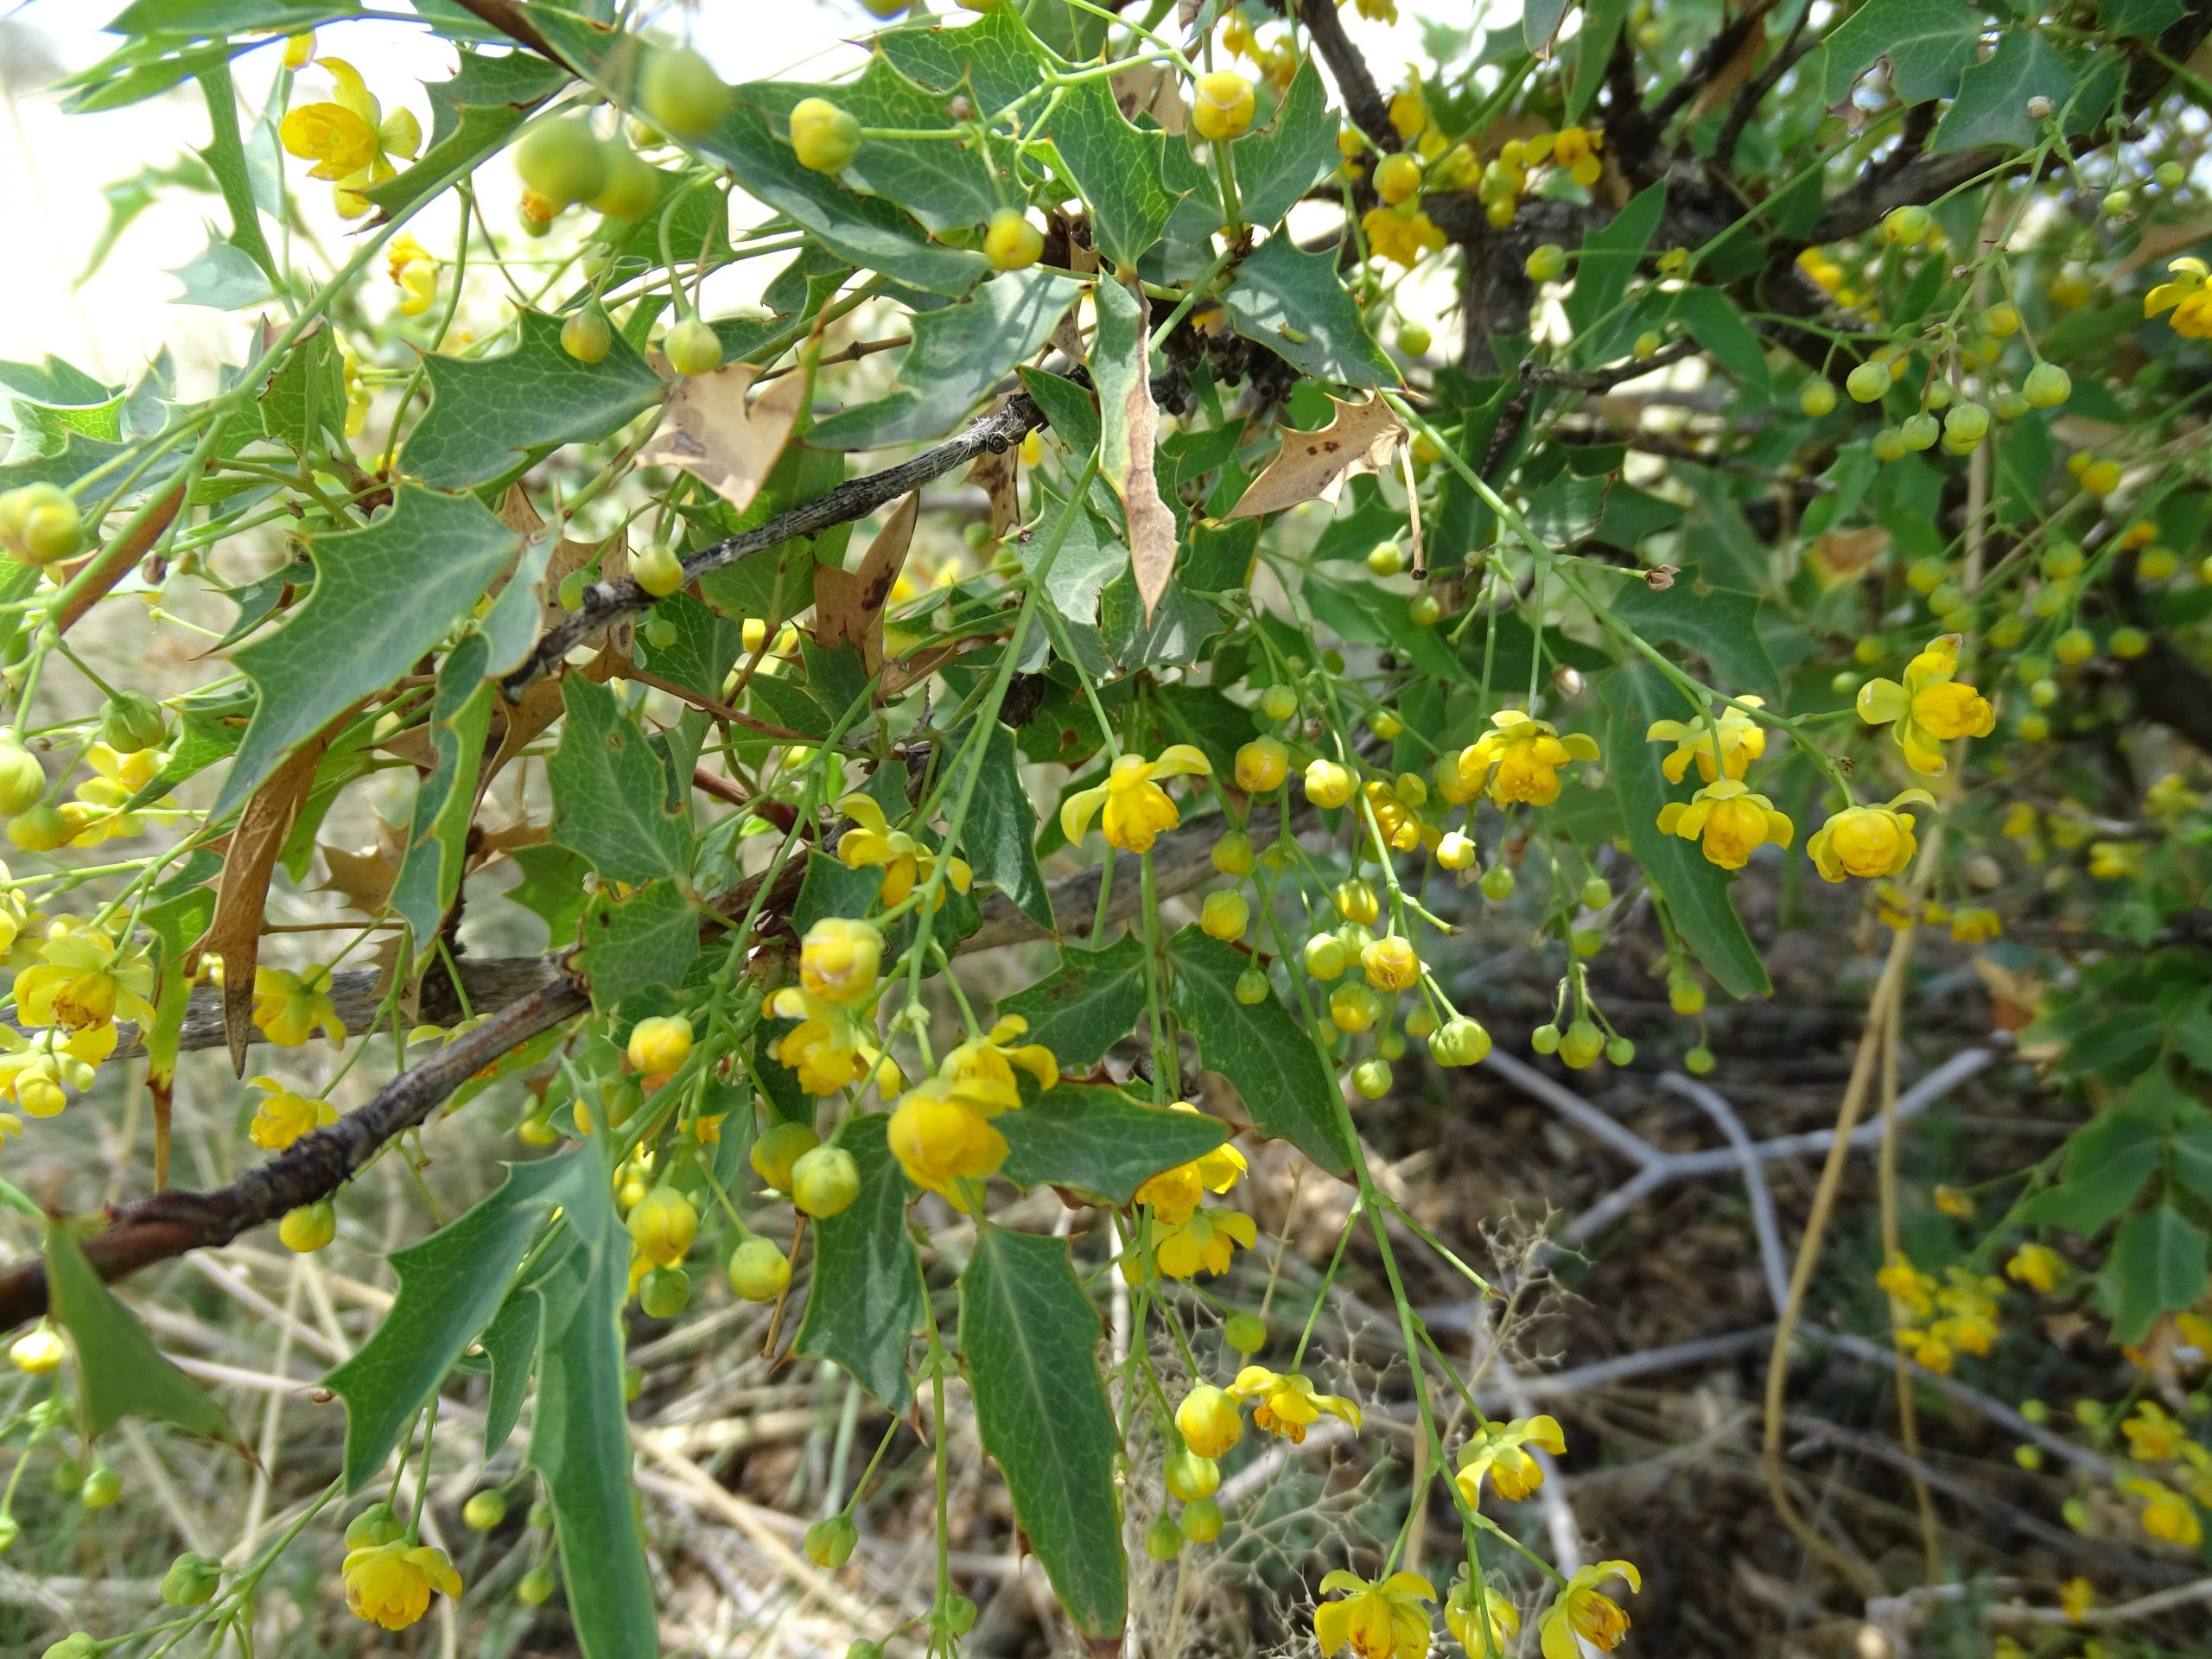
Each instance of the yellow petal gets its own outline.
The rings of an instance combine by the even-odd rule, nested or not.
[[[882,806],[871,796],[864,792],[856,791],[842,798],[836,804],[839,811],[859,824],[880,836],[888,836],[890,827]]]
[[[1150,766],[1149,773],[1154,779],[1185,775],[1211,775],[1211,763],[1202,751],[1190,744],[1175,744],[1167,747]]]
[[[1856,709],[1860,719],[1869,724],[1882,724],[1897,720],[1907,711],[1909,701],[1904,687],[1897,681],[1886,678],[1876,678],[1865,683],[1857,694]]]
[[[1060,823],[1064,836],[1071,845],[1080,843],[1087,833],[1090,823],[1107,798],[1108,787],[1103,784],[1072,794],[1063,802],[1060,810]]]

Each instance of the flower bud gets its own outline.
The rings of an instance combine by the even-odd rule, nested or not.
[[[841,172],[861,148],[862,137],[859,120],[849,111],[825,99],[810,96],[794,105],[790,115],[790,139],[798,160],[808,169],[828,174]]]
[[[687,1307],[690,1294],[689,1276],[681,1267],[654,1266],[643,1276],[639,1291],[640,1309],[650,1318],[663,1320],[677,1318]]]
[[[841,1513],[815,1522],[804,1534],[803,1545],[805,1554],[815,1565],[830,1571],[841,1568],[850,1558],[857,1544],[857,1529],[849,1515]]]
[[[984,239],[984,252],[995,268],[1002,270],[1021,270],[1035,264],[1042,253],[1044,239],[1041,231],[1018,208],[1001,208],[992,215]]]
[[[1341,942],[1332,934],[1323,933],[1313,936],[1304,947],[1302,958],[1306,970],[1312,977],[1324,982],[1333,981],[1344,972],[1350,959]]]
[[[174,1606],[194,1606],[203,1605],[213,1598],[219,1586],[221,1569],[219,1561],[203,1554],[187,1553],[175,1558],[160,1582],[159,1593],[163,1603]]]
[[[760,1303],[774,1301],[789,1286],[791,1268],[785,1255],[772,1241],[756,1236],[745,1239],[733,1254],[728,1268],[728,1281],[734,1292],[745,1300]]]
[[[799,1157],[820,1145],[819,1136],[810,1125],[779,1121],[761,1132],[750,1149],[749,1162],[768,1188],[785,1192],[791,1192],[795,1168]]]
[[[1243,1433],[1243,1419],[1237,1405],[1222,1389],[1202,1383],[1193,1388],[1178,1406],[1175,1415],[1176,1426],[1191,1453],[1199,1457],[1217,1459],[1236,1444]]]
[[[680,321],[670,329],[663,342],[663,351],[671,368],[680,375],[693,377],[709,374],[720,366],[723,354],[720,338],[712,327],[695,316]]]
[[[638,82],[638,106],[656,128],[680,137],[695,137],[719,125],[735,96],[700,54],[688,47],[656,46],[649,50]]]
[[[625,1224],[635,1247],[645,1259],[658,1266],[677,1266],[685,1258],[696,1236],[699,1215],[690,1198],[673,1186],[663,1182],[652,1189],[630,1212]]]
[[[1492,1041],[1486,1029],[1478,1021],[1464,1015],[1456,1015],[1432,1034],[1429,1042],[1431,1056],[1438,1064],[1447,1066],[1465,1066],[1478,1064],[1491,1050]]]
[[[1164,1468],[1164,1481],[1168,1494],[1179,1502],[1187,1503],[1210,1496],[1220,1486],[1221,1474],[1217,1460],[1179,1448],[1168,1453]]]
[[[1164,1561],[1172,1560],[1179,1553],[1184,1542],[1182,1533],[1175,1522],[1164,1513],[1154,1517],[1144,1535],[1143,1546],[1147,1555],[1154,1560]]]
[[[613,334],[611,324],[602,308],[594,302],[566,318],[559,337],[563,349],[570,358],[588,365],[595,365],[604,360],[611,350]]]
[[[836,1216],[849,1207],[860,1193],[861,1179],[857,1163],[849,1152],[835,1146],[816,1146],[801,1154],[791,1164],[790,1191],[797,1208],[816,1220]]]
[[[41,1324],[16,1339],[9,1350],[10,1360],[21,1372],[33,1376],[49,1374],[61,1364],[67,1351],[62,1338],[48,1326]]]
[[[1351,798],[1352,780],[1345,768],[1338,763],[1324,759],[1317,759],[1307,766],[1304,773],[1304,787],[1306,798],[1318,808],[1331,809],[1343,806]]]
[[[1211,1542],[1218,1537],[1224,1527],[1223,1513],[1217,1500],[1208,1496],[1186,1504],[1179,1518],[1179,1529],[1183,1537],[1190,1542],[1202,1544]]]
[[[1215,869],[1224,874],[1239,878],[1249,873],[1254,862],[1254,851],[1249,835],[1241,830],[1232,830],[1222,836],[1211,849],[1211,861]]]
[[[500,1491],[488,1490],[474,1494],[463,1507],[462,1516],[465,1525],[472,1531],[485,1532],[495,1529],[505,1520],[507,1511],[506,1499]]]
[[[817,921],[803,939],[800,956],[801,984],[807,992],[823,1001],[841,1006],[859,1001],[874,988],[880,965],[881,936],[874,925],[863,920],[831,917]]]
[[[166,721],[159,705],[141,692],[125,691],[106,700],[101,707],[101,740],[119,754],[132,754],[160,747],[168,735]]]
[[[1281,786],[1287,777],[1288,760],[1287,747],[1279,740],[1271,736],[1261,736],[1242,746],[1235,755],[1234,773],[1238,787],[1252,793],[1269,792]]]
[[[693,1048],[694,1034],[690,1021],[682,1015],[647,1017],[638,1021],[630,1032],[626,1052],[631,1066],[646,1077],[664,1076],[681,1069]]]
[[[394,1541],[402,1536],[404,1529],[389,1504],[380,1502],[371,1506],[353,1520],[345,1529],[344,1539],[348,1550],[378,1547]]]
[[[321,1200],[289,1211],[280,1222],[279,1239],[288,1249],[302,1255],[321,1250],[334,1240],[336,1230],[334,1206],[329,1200]]]
[[[684,571],[680,557],[666,545],[656,543],[641,550],[632,561],[630,574],[642,589],[653,599],[665,598],[677,591],[683,585]]]
[[[1200,927],[1209,937],[1225,942],[1232,942],[1242,938],[1249,924],[1250,906],[1243,893],[1233,891],[1216,891],[1206,895],[1201,907]]]
[[[1237,1313],[1229,1316],[1224,1326],[1224,1339],[1233,1351],[1248,1357],[1259,1351],[1265,1344],[1268,1334],[1266,1324],[1259,1316],[1247,1313]]]

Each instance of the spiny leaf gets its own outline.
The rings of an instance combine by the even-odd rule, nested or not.
[[[637,884],[686,873],[690,857],[690,831],[687,816],[671,809],[664,766],[610,690],[572,673],[561,682],[566,720],[559,746],[546,765],[555,809],[553,839],[584,855],[605,879]]]
[[[43,1255],[52,1315],[67,1335],[74,1353],[83,1433],[90,1440],[126,1416],[169,1422],[188,1432],[239,1445],[226,1414],[194,1382],[156,1349],[143,1324],[103,1284],[65,1224],[48,1221],[44,1230]]]
[[[815,1224],[813,1279],[793,1352],[837,1363],[888,1409],[902,1413],[914,1397],[906,1361],[910,1341],[926,1317],[918,1256],[906,1224],[906,1207],[914,1191],[887,1147],[887,1116],[872,1113],[848,1117],[834,1141],[853,1156],[861,1175],[860,1196],[843,1211]]]
[[[1000,1001],[1000,1014],[1024,1017],[1028,1027],[1025,1039],[1049,1048],[1064,1069],[1093,1065],[1116,1042],[1133,1033],[1146,1007],[1145,976],[1148,953],[1142,941],[1129,935],[1096,951],[1064,945],[1059,967],[1044,978]]]
[[[1223,1123],[1205,1115],[1171,1111],[1139,1102],[1118,1089],[1065,1083],[1037,1095],[1022,1110],[1002,1115],[997,1122],[1009,1148],[1001,1173],[1019,1186],[1049,1184],[1092,1194],[1116,1206],[1127,1205],[1145,1180],[1164,1171],[1191,1161],[1221,1145],[1228,1134]]]
[[[1284,428],[1281,448],[1237,500],[1230,518],[1255,517],[1282,510],[1312,499],[1334,505],[1347,480],[1359,474],[1379,472],[1387,468],[1407,429],[1379,395],[1357,403],[1331,399],[1334,415],[1327,427],[1313,431]]]
[[[669,395],[660,425],[637,456],[641,466],[676,466],[703,481],[741,514],[749,507],[788,441],[808,391],[808,376],[796,372],[785,374],[747,406],[747,391],[761,371],[751,364],[732,363],[703,376],[683,377]]]
[[[1144,302],[1120,282],[1103,276],[1096,287],[1097,325],[1090,352],[1090,367],[1103,416],[1099,470],[1122,499],[1128,533],[1131,566],[1148,625],[1173,570],[1178,546],[1175,517],[1161,498],[1155,468],[1160,412],[1152,397],[1148,362],[1148,326]]]

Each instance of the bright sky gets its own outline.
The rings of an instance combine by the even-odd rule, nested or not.
[[[221,207],[214,198],[176,192],[142,214],[91,281],[73,286],[108,216],[102,188],[206,141],[206,116],[193,82],[154,99],[99,115],[65,116],[44,86],[54,77],[98,62],[114,41],[99,25],[121,8],[122,0],[29,0],[0,23],[0,79],[8,103],[9,130],[0,143],[0,219],[16,252],[0,263],[0,358],[34,360],[57,353],[111,381],[131,377],[166,342],[176,354],[187,391],[206,391],[218,361],[240,359],[254,314],[172,306],[180,285],[168,272],[198,254]],[[876,26],[855,0],[729,0],[698,7],[691,31],[697,45],[733,82],[785,74],[830,79],[861,60],[847,39]],[[351,60],[389,108],[404,101],[428,124],[429,108],[418,84],[450,75],[453,50],[419,28],[376,21],[328,26],[319,33],[319,52]],[[1419,54],[1411,5],[1397,26],[1369,23],[1347,5],[1344,16],[1385,79]],[[241,101],[257,109],[277,67],[274,46],[237,60]],[[435,210],[418,234],[435,251],[446,224]],[[334,247],[346,232],[333,217],[318,226]],[[306,83],[319,96],[325,83],[310,71]]]

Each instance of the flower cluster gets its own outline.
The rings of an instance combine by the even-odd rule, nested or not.
[[[1957,1265],[1948,1267],[1941,1281],[1919,1270],[1902,1256],[1893,1258],[1877,1273],[1877,1281],[1889,1294],[1898,1342],[1909,1356],[1930,1370],[1948,1374],[1960,1351],[1980,1357],[1991,1352],[1999,1331],[1999,1299],[2003,1294],[2003,1280]]]
[[[887,1132],[891,1150],[915,1185],[943,1196],[963,1213],[980,1193],[980,1185],[1005,1162],[1007,1141],[990,1120],[1021,1105],[1017,1073],[1027,1073],[1041,1090],[1055,1087],[1059,1075],[1057,1059],[1043,1046],[1013,1041],[1027,1032],[1027,1021],[1017,1014],[1002,1018],[982,1038],[973,1038],[951,1050],[937,1074],[905,1092],[892,1114]]]

